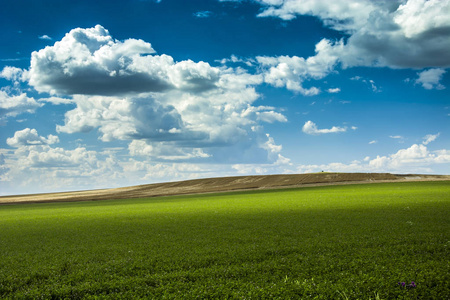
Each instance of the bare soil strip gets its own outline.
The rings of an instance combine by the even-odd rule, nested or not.
[[[36,203],[51,202],[93,201],[97,200],[138,198],[149,197],[178,195],[208,193],[235,191],[273,189],[314,186],[369,183],[382,182],[417,181],[425,181],[450,180],[450,175],[423,175],[413,174],[399,175],[387,173],[312,173],[310,174],[268,175],[213,178],[182,181],[142,185],[121,188],[70,192],[41,194],[9,196],[4,196],[0,197],[0,204]]]

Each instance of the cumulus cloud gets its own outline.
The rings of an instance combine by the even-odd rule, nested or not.
[[[0,77],[11,81],[16,82],[24,81],[26,77],[27,72],[24,70],[16,67],[8,66],[7,66],[3,68],[3,69],[0,73]]]
[[[311,121],[307,121],[302,128],[302,131],[307,134],[312,135],[319,135],[323,134],[332,133],[346,132],[348,128],[344,127],[340,127],[334,126],[332,128],[328,129],[318,129],[317,125],[313,122]]]
[[[170,58],[149,56],[154,65],[153,72],[149,74],[138,70],[137,62],[146,55],[155,52],[149,43],[140,40],[130,39],[123,42],[114,40],[106,29],[98,24],[96,27],[87,29],[77,28],[66,34],[64,38],[53,45],[32,53],[29,84],[40,92],[49,92],[53,94],[113,94],[132,91],[161,90],[168,86],[168,82],[158,76],[161,64],[172,62]],[[148,84],[147,88],[143,87]]]
[[[47,35],[46,35],[39,36],[39,39],[44,40],[51,40],[53,39],[49,36]]]
[[[111,155],[101,154],[95,151],[90,151],[83,147],[79,147],[70,150],[58,147],[52,147],[46,143],[39,145],[19,145],[12,155],[5,155],[6,167],[7,169],[1,177],[0,184],[2,194],[16,194],[25,193],[63,191],[85,189],[92,189],[117,186],[123,174],[123,167],[117,159]]]
[[[130,39],[123,41],[115,40],[104,27],[98,25],[93,28],[76,28],[67,33],[61,41],[57,41],[54,45],[32,53],[31,64],[29,71],[29,84],[38,91],[59,95],[72,95],[76,94],[93,95],[126,95],[148,92],[161,92],[176,89],[199,92],[214,88],[219,76],[219,69],[215,68],[204,62],[183,61],[176,63],[170,55],[154,55],[155,51],[150,44],[142,40]]]
[[[431,89],[436,89],[440,90],[445,89],[445,88],[446,87],[439,83],[443,76],[446,72],[444,69],[440,68],[434,68],[417,73],[418,77],[415,81],[416,84],[421,84],[423,88],[430,90]]]
[[[435,173],[435,169],[440,166],[450,163],[450,151],[446,149],[431,151],[424,145],[414,144],[408,148],[399,150],[394,154],[378,156],[375,158],[365,157],[363,161],[356,160],[349,163],[334,162],[334,163],[315,165],[296,165],[292,172],[301,173],[318,172],[322,170],[332,172],[381,172],[404,173]]]
[[[326,92],[331,93],[338,93],[342,90],[339,88],[330,88],[326,90],[328,91]]]
[[[43,104],[37,102],[33,97],[29,97],[24,93],[17,95],[9,95],[6,91],[0,90],[0,120],[5,119],[8,117],[14,117],[21,114],[26,113],[33,113],[39,107],[43,106]]]
[[[446,150],[442,150],[430,152],[425,145],[414,144],[410,148],[402,149],[395,153],[388,156],[378,156],[374,159],[369,161],[369,166],[375,170],[408,170],[414,168],[429,168],[430,165],[437,164],[450,163],[450,151]]]
[[[21,146],[32,145],[48,145],[60,142],[57,136],[49,134],[47,138],[39,136],[36,129],[25,128],[23,130],[15,132],[14,136],[10,138],[6,141],[9,146],[17,148]]]
[[[325,0],[257,0],[263,7],[263,12],[258,15],[262,17],[277,17],[288,21],[299,15],[311,15],[320,18],[325,25],[335,30],[344,32],[350,36],[346,39],[336,42],[332,42],[325,39],[321,41],[331,44],[327,52],[332,52],[339,57],[339,60],[344,67],[361,66],[386,66],[394,68],[450,67],[450,38],[450,0],[419,0],[395,1],[342,0],[330,2]]]
[[[450,18],[448,14],[450,12],[449,1],[443,0],[410,0],[399,6],[394,17],[394,21],[401,26],[407,38],[412,38],[423,33],[428,33],[438,28],[444,28],[450,26]]]
[[[334,69],[339,57],[335,54],[334,47],[339,47],[327,40],[324,39],[316,45],[315,48],[316,55],[304,59],[303,57],[293,56],[263,57],[259,56],[255,58],[262,68],[265,82],[276,87],[285,87],[289,90],[300,93],[307,96],[317,95],[320,91],[317,87],[304,88],[303,83],[311,79],[321,79],[330,73]]]
[[[152,147],[152,159],[159,160],[207,159],[238,162],[250,158],[255,161],[276,159],[264,145],[268,138],[260,127],[260,123],[286,122],[287,118],[273,107],[252,105],[260,96],[254,88],[264,82],[264,74],[251,74],[243,68],[213,67],[207,63],[188,60],[176,62],[168,54],[157,55],[149,43],[132,39],[117,42],[102,25],[93,28],[72,30],[59,42],[33,53],[28,82],[39,91],[55,94],[68,94],[68,97],[54,96],[41,100],[55,104],[75,104],[75,108],[66,112],[64,123],[57,126],[56,131],[69,134],[97,130],[101,141],[130,140],[129,152],[139,157]],[[309,73],[320,77],[320,71],[315,57],[305,61]],[[170,147],[177,150],[168,151]]]
[[[78,107],[66,113],[65,120],[65,125],[57,125],[57,131],[66,133],[85,132],[98,128],[101,134],[102,141],[123,140],[127,140],[145,138],[150,138],[156,140],[170,140],[179,139],[181,130],[185,135],[189,134],[189,130],[185,128],[181,117],[174,107],[169,105],[163,105],[150,97],[142,98],[127,98],[105,97],[100,96],[94,97],[78,96],[74,98]],[[190,136],[194,139],[195,132]]]

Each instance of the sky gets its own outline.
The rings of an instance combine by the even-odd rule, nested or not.
[[[0,23],[0,195],[51,192],[105,188],[210,177],[318,172],[370,172],[450,174],[450,0],[236,0],[110,0],[88,1],[34,0],[1,1]]]

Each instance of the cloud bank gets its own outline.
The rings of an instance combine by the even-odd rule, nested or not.
[[[450,67],[450,40],[448,36],[450,32],[450,0],[424,0],[390,1],[348,0],[333,1],[332,5],[327,0],[256,0],[262,5],[263,10],[258,17],[275,17],[289,21],[300,15],[309,15],[318,17],[323,21],[324,25],[338,31],[345,33],[349,37],[338,41],[332,41],[324,39],[320,42],[330,44],[323,51],[339,58],[339,62],[345,67],[362,66],[372,66],[398,68]]]
[[[188,60],[177,62],[170,56],[165,54],[157,55],[151,44],[142,40],[130,39],[118,41],[103,27],[99,25],[87,29],[75,28],[54,44],[32,54],[31,65],[27,73],[28,83],[38,91],[52,94],[48,101],[57,104],[66,102],[58,100],[71,97],[77,108],[66,112],[64,123],[57,126],[57,132],[70,134],[98,130],[100,139],[105,142],[120,140],[130,141],[130,155],[141,155],[152,149],[150,157],[156,160],[174,160],[201,159],[207,161],[240,161],[250,158],[256,161],[269,161],[272,155],[264,146],[268,139],[261,128],[261,123],[286,122],[287,118],[273,107],[252,105],[260,96],[254,88],[264,82],[264,74],[251,74],[240,68],[214,67],[207,63]],[[315,69],[312,61],[310,69]],[[168,152],[168,148],[178,149]],[[161,148],[166,149],[162,155]]]

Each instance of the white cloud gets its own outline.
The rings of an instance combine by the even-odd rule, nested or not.
[[[51,40],[53,39],[49,36],[47,35],[46,35],[39,36],[39,39],[46,40]]]
[[[403,30],[407,38],[412,38],[422,33],[431,31],[437,28],[444,28],[450,26],[450,19],[449,14],[450,12],[449,1],[445,0],[410,0],[399,6],[396,13],[394,20]]]
[[[346,132],[348,128],[344,127],[340,127],[334,126],[332,128],[328,129],[318,129],[317,125],[313,122],[311,121],[307,121],[304,125],[302,129],[303,132],[310,135],[317,135],[331,133]]]
[[[171,105],[163,105],[150,97],[140,98],[129,98],[76,96],[74,99],[77,105],[76,108],[66,113],[65,125],[57,125],[57,131],[66,133],[85,132],[98,128],[102,135],[101,138],[104,141],[150,138],[157,140],[163,139],[168,140],[180,139],[181,135],[173,131],[173,129],[184,129],[184,134],[191,132],[185,126],[178,112]]]
[[[5,166],[8,170],[1,176],[0,185],[2,190],[1,194],[13,194],[43,192],[63,191],[85,189],[92,189],[106,187],[113,187],[118,184],[123,173],[123,169],[116,159],[110,155],[101,155],[94,151],[90,151],[83,147],[79,147],[72,150],[63,149],[58,147],[54,148],[46,144],[42,145],[20,145],[15,150],[13,155],[5,155]]]
[[[137,145],[144,147],[143,143],[152,147],[154,153],[160,153],[159,160],[205,159],[216,161],[220,160],[238,162],[247,159],[258,161],[278,159],[268,155],[268,149],[264,147],[267,137],[260,127],[260,123],[286,122],[287,118],[273,107],[261,106],[255,107],[251,104],[260,97],[254,87],[264,82],[264,74],[250,74],[242,68],[214,67],[204,62],[194,62],[190,60],[176,62],[168,55],[154,55],[150,44],[143,41],[130,39],[123,41],[114,40],[106,29],[99,25],[94,28],[72,30],[60,41],[33,54],[30,71],[30,82],[38,91],[71,95],[71,99],[58,97],[43,98],[44,102],[72,104],[77,106],[66,113],[64,123],[57,126],[57,131],[71,134],[98,130],[101,141],[125,140],[130,141],[130,152],[136,155],[142,152]],[[316,73],[315,58],[307,61],[309,72]],[[163,148],[167,156],[158,151]],[[158,160],[155,154],[151,159]],[[136,76],[144,80],[135,80]]]
[[[216,60],[216,62],[218,62],[222,64],[233,63],[240,63],[244,64],[249,67],[252,67],[256,61],[254,59],[250,58],[245,58],[247,59],[237,57],[236,55],[231,55],[231,57],[229,58],[224,58],[220,60]]]
[[[72,99],[57,97],[50,97],[48,98],[39,98],[39,102],[46,102],[51,103],[54,105],[70,104],[74,104],[76,102]]]
[[[110,96],[125,95],[133,95],[146,92],[166,92],[172,90],[180,90],[198,93],[216,88],[222,71],[204,62],[194,62],[190,60],[175,62],[172,57],[164,54],[160,55],[154,55],[155,51],[150,44],[142,40],[132,39],[122,41],[114,40],[107,30],[98,24],[93,28],[76,28],[67,33],[64,38],[53,45],[32,53],[31,64],[29,71],[29,84],[40,92],[47,92],[55,95],[73,95],[77,94]]]
[[[59,142],[59,138],[54,135],[50,135],[46,138],[38,135],[37,130],[35,129],[26,128],[20,131],[16,131],[13,137],[7,139],[6,141],[9,146],[17,148],[21,146],[32,145],[47,145],[57,143]]]
[[[27,77],[23,75],[26,74],[26,71],[22,69],[15,67],[7,66],[5,67],[4,67],[0,74],[0,77],[15,82],[24,81],[24,77]]]
[[[37,102],[33,97],[29,97],[24,93],[17,95],[9,95],[6,91],[0,90],[0,120],[9,117],[14,117],[21,114],[26,113],[33,113],[39,107],[43,106],[43,104]]]
[[[324,171],[335,172],[380,172],[403,173],[438,173],[434,170],[440,166],[447,164],[450,164],[450,150],[445,150],[429,151],[425,145],[419,145],[415,144],[408,148],[399,150],[394,154],[383,156],[378,156],[372,160],[370,157],[365,157],[363,161],[354,161],[350,163],[342,163],[338,162],[318,165],[297,165],[293,171],[297,173],[303,173]]]
[[[336,54],[344,67],[361,66],[386,66],[396,68],[450,67],[450,41],[449,37],[450,19],[450,0],[427,0],[383,1],[355,0],[339,0],[331,2],[324,0],[257,0],[265,8],[259,17],[278,17],[284,20],[290,20],[299,15],[311,15],[320,18],[326,26],[347,33],[349,37],[336,43],[324,39],[320,42],[326,42],[331,45],[327,51]]]
[[[339,88],[330,88],[326,91],[329,93],[338,93],[342,90]]]
[[[53,94],[93,94],[108,95],[132,92],[159,91],[169,88],[170,83],[163,69],[166,66],[174,64],[172,58],[165,56],[150,56],[155,52],[150,44],[141,40],[129,39],[122,42],[113,39],[107,30],[98,24],[93,28],[86,29],[78,28],[72,30],[60,41],[39,51],[32,53],[29,75],[29,82],[38,92],[49,92]]]
[[[285,87],[289,90],[300,93],[307,96],[317,95],[320,91],[317,87],[304,88],[303,83],[311,79],[321,79],[330,73],[334,68],[337,62],[338,58],[333,49],[339,43],[333,44],[329,41],[324,39],[315,46],[316,55],[306,59],[296,56],[291,57],[287,56],[269,57],[256,57],[257,62],[261,65],[263,72],[265,82],[276,87]]]
[[[415,81],[416,84],[421,84],[423,88],[430,90],[431,89],[436,89],[441,90],[446,88],[439,82],[441,81],[443,76],[446,72],[444,69],[440,68],[434,68],[417,73],[419,77]]]
[[[355,81],[360,81],[368,85],[373,92],[379,92],[381,91],[379,87],[377,87],[374,81],[375,80],[370,79],[366,79],[360,76],[355,76],[349,79]]]
[[[246,109],[242,111],[241,115],[242,117],[255,119],[260,121],[269,123],[280,122],[286,122],[288,121],[286,117],[282,114],[274,111],[275,109],[274,107],[266,106],[261,106],[257,107],[251,106],[249,105]]]
[[[425,145],[419,145],[415,144],[408,148],[399,150],[397,153],[386,156],[379,156],[369,162],[369,166],[375,170],[384,170],[391,171],[400,170],[405,171],[417,169],[418,170],[429,168],[431,165],[436,164],[450,163],[450,150],[443,150],[430,152]]]
[[[300,0],[296,1],[282,0],[257,0],[262,4],[266,5],[265,10],[258,15],[261,17],[265,17],[269,16],[278,17],[284,20],[292,20],[298,15],[311,15],[316,16],[323,20],[326,25],[340,31],[350,31],[364,24],[371,12],[375,9],[374,4],[369,1],[353,0],[335,0],[331,5],[329,1],[323,0]]]
[[[440,133],[436,133],[438,134],[429,134],[427,135],[423,138],[424,140],[422,144],[424,145],[428,145],[430,143],[434,141],[439,137]]]
[[[379,141],[375,140],[373,140],[368,143],[370,144],[375,144]]]
[[[159,143],[149,143],[143,140],[135,140],[130,143],[129,147],[129,151],[130,155],[135,156],[141,156],[146,158],[152,161],[191,161],[195,159],[204,159],[212,156],[200,148],[184,148],[175,146],[169,142]]]
[[[242,88],[240,81],[229,77],[225,85],[230,89],[216,89],[206,93],[195,94],[175,91],[158,95],[145,95],[125,98],[97,96],[93,97],[77,95],[73,97],[77,107],[67,112],[65,116],[65,124],[57,126],[57,131],[66,133],[85,132],[98,129],[102,141],[125,140],[143,140],[154,148],[159,144],[181,150],[176,156],[185,158],[189,156],[181,153],[197,153],[191,158],[198,158],[227,159],[223,156],[237,160],[243,159],[242,155],[251,150],[257,152],[263,150],[264,134],[261,130],[254,129],[262,122],[287,122],[286,117],[280,113],[276,112],[273,107],[254,107],[249,104],[258,98],[253,88]],[[200,155],[199,148],[209,155]],[[223,151],[217,158],[217,151]],[[260,154],[254,157],[262,157]]]
[[[83,189],[103,188],[179,180],[225,176],[231,176],[237,173],[244,175],[255,174],[267,174],[300,173],[324,171],[347,172],[381,172],[404,173],[436,173],[439,166],[445,166],[450,163],[450,150],[443,149],[432,151],[427,149],[425,145],[414,145],[405,149],[401,149],[392,155],[378,156],[373,159],[366,157],[361,161],[353,161],[349,163],[336,162],[327,164],[293,164],[286,158],[280,156],[278,160],[272,163],[222,164],[211,164],[156,162],[146,159],[147,154],[154,151],[150,148],[145,151],[145,145],[139,140],[135,145],[137,151],[143,151],[134,158],[123,159],[111,152],[103,154],[80,147],[70,150],[59,148],[53,148],[48,145],[36,145],[20,146],[13,155],[0,153],[0,189],[2,194],[10,194]],[[281,149],[269,138],[266,146],[272,151],[274,155],[278,155]]]

